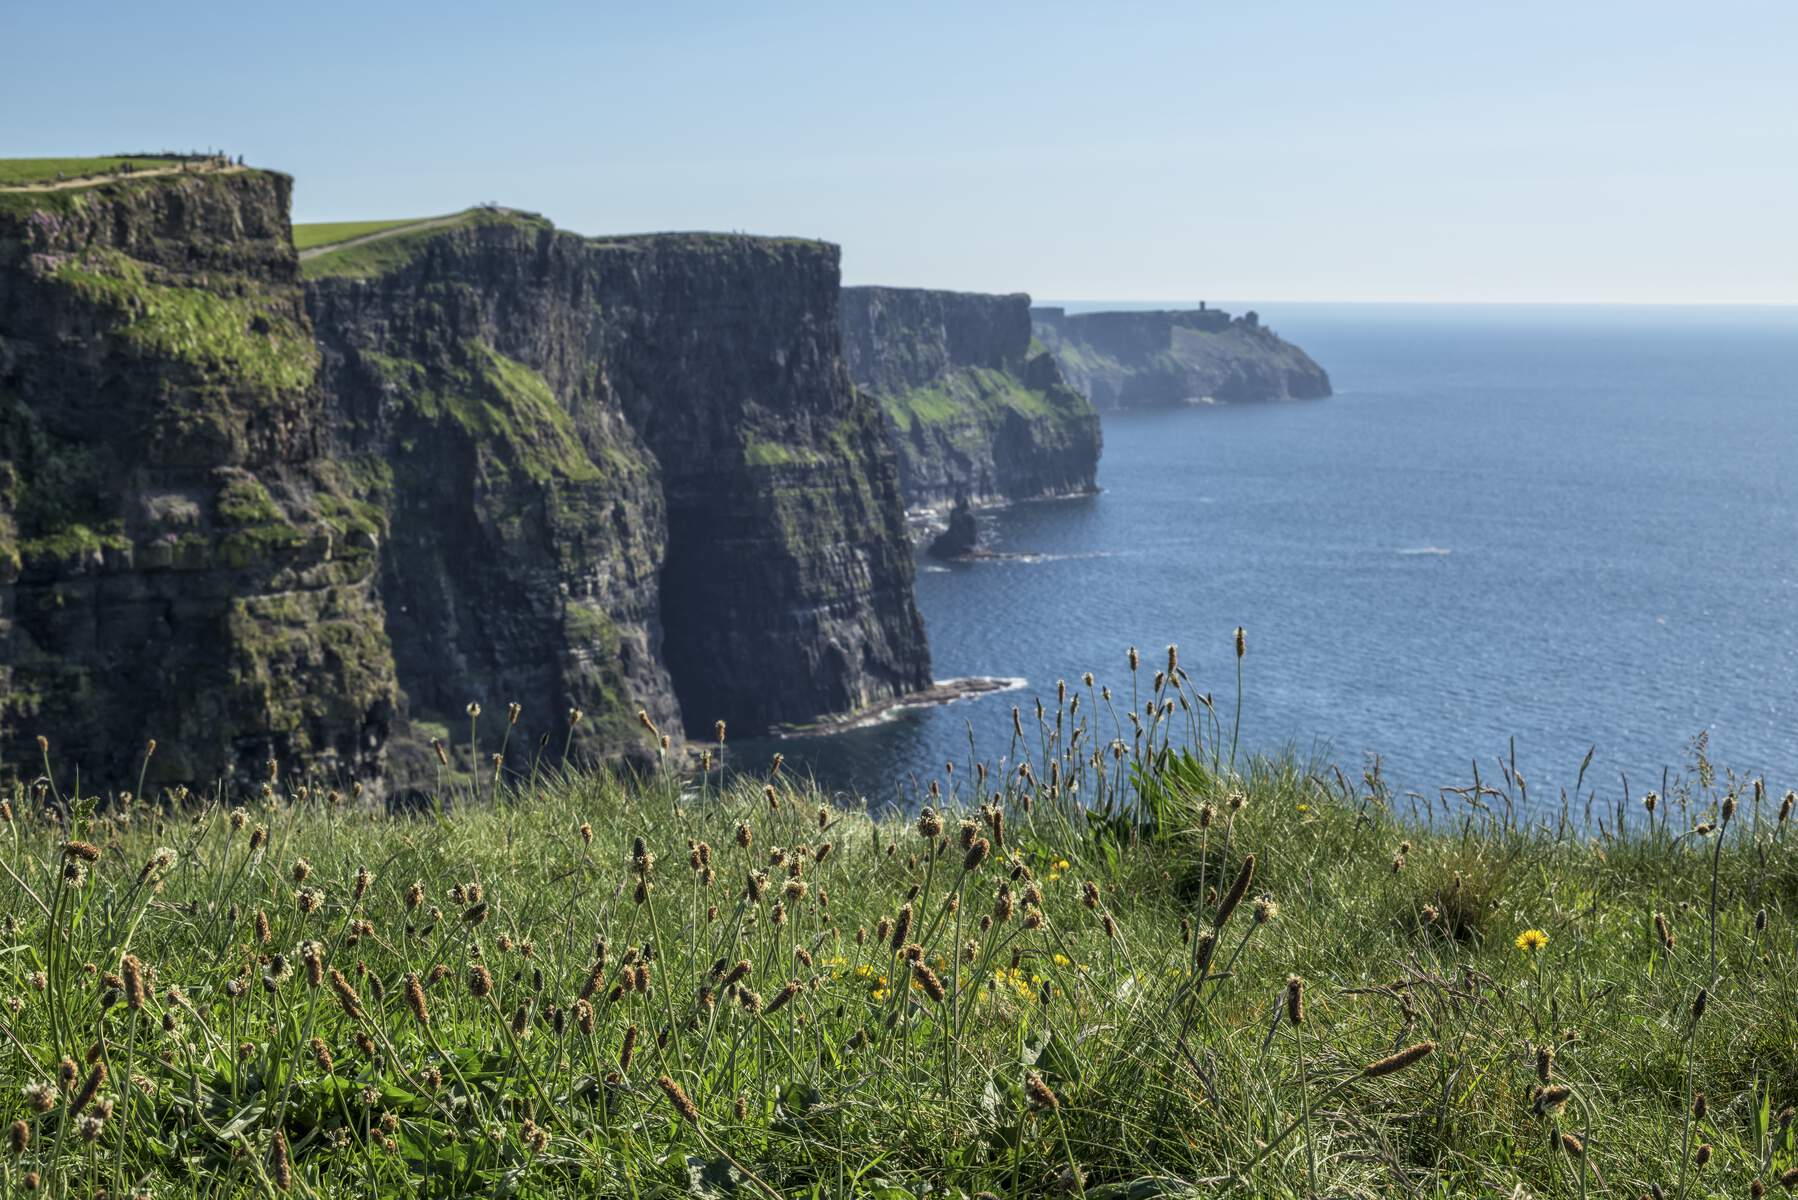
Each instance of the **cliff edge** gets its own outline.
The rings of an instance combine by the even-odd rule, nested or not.
[[[485,773],[502,734],[515,769],[570,739],[581,757],[654,758],[657,732],[711,736],[715,719],[741,734],[855,712],[925,688],[932,682],[895,464],[876,401],[853,388],[842,359],[837,248],[813,241],[691,234],[591,240],[510,210],[477,210],[295,255],[286,175],[233,167],[116,177],[81,186],[0,192],[0,766],[31,772],[40,733],[89,777],[130,778],[154,738],[149,781],[265,778],[268,759],[335,779],[429,780],[434,737],[455,749],[454,767]],[[479,762],[468,761],[468,703],[485,708]]]
[[[374,523],[325,447],[332,419],[315,384],[320,358],[306,315],[288,217],[291,179],[268,171],[238,171],[116,180],[62,190],[0,193],[0,762],[31,772],[40,733],[56,742],[56,758],[90,778],[131,779],[155,738],[147,779],[199,783],[226,773],[266,779],[265,760],[302,761],[326,773],[366,774],[378,769],[397,700],[393,660],[382,630]]]
[[[1322,398],[1332,394],[1328,376],[1305,352],[1263,327],[1254,311],[1237,318],[1217,309],[1092,312],[1071,315],[1058,306],[1031,309],[1034,332],[1053,354],[1067,379],[1102,412],[1206,402],[1230,403]]]
[[[1064,378],[1055,361],[1032,337],[1029,297],[887,287],[848,287],[841,292],[845,358],[856,385],[877,399],[898,458],[900,484],[908,506],[945,509],[962,497],[986,503],[1085,493],[1095,489],[1101,438],[1097,411]]]
[[[337,452],[377,482],[368,499],[390,518],[381,582],[405,708],[429,726],[453,721],[466,696],[505,696],[552,723],[573,705],[589,716],[574,736],[593,755],[650,751],[635,713],[640,705],[662,730],[710,739],[717,719],[741,734],[858,710],[928,686],[931,677],[894,468],[873,402],[855,392],[843,368],[837,314],[838,250],[809,241],[689,233],[590,240],[524,214],[492,209],[306,260],[306,301],[324,353],[327,408],[339,415]]]

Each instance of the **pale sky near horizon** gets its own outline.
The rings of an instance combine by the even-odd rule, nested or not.
[[[296,176],[296,221],[436,214],[488,200],[537,211],[586,234],[701,228],[821,237],[844,245],[844,280],[1094,299],[1175,300],[1228,296],[1304,299],[1798,304],[1798,2],[1751,0],[1449,4],[1411,0],[1161,3],[716,4],[327,2],[278,8],[197,0],[151,4],[7,3],[0,9],[0,157],[219,146]]]

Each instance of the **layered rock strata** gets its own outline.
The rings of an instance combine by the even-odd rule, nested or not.
[[[345,779],[430,773],[429,738],[453,746],[458,769],[486,768],[502,740],[514,767],[568,742],[584,756],[653,757],[656,738],[714,726],[748,733],[877,705],[930,682],[893,455],[877,405],[852,387],[842,361],[836,247],[801,240],[669,235],[594,241],[500,210],[478,211],[306,257],[303,279],[288,223],[289,179],[253,170],[111,181],[90,188],[0,195],[0,765],[30,772],[37,734],[89,779],[130,778],[150,738],[152,781],[259,776],[267,759]],[[485,709],[469,763],[470,702]]]
[[[856,385],[877,398],[898,457],[901,486],[908,506],[944,510],[960,499],[988,503],[1077,494],[1094,490],[1101,443],[1098,414],[1064,379],[1054,359],[1032,337],[1028,295],[996,295],[888,287],[843,288],[842,306],[846,362]]]

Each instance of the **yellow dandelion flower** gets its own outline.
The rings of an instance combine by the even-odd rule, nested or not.
[[[1531,928],[1520,933],[1516,938],[1514,943],[1517,949],[1531,953],[1535,953],[1545,948],[1549,940],[1547,933],[1541,929]]]
[[[1071,960],[1061,953],[1057,953],[1053,955],[1053,961],[1057,966],[1066,967],[1071,965]]]

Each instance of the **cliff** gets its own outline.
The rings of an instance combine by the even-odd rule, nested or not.
[[[964,496],[978,503],[1074,494],[1093,491],[1101,443],[1098,415],[1081,394],[1067,384],[1052,357],[1032,340],[1029,297],[882,287],[850,287],[841,292],[845,358],[856,385],[877,398],[898,457],[900,483],[908,506],[942,508]]]
[[[1041,307],[1030,310],[1036,335],[1051,350],[1067,379],[1103,411],[1216,401],[1225,403],[1321,398],[1332,394],[1327,374],[1308,355],[1261,325],[1253,311],[1237,319],[1218,309],[1097,312],[1069,315],[1063,308]]]
[[[522,705],[516,749],[528,753],[548,733],[558,753],[570,731],[579,757],[644,754],[647,736],[634,715],[641,704],[663,728],[679,731],[672,685],[662,657],[658,587],[668,530],[657,463],[622,416],[592,358],[599,334],[586,253],[578,238],[556,235],[544,221],[481,212],[442,227],[308,260],[306,300],[322,355],[320,390],[331,415],[330,448],[381,527],[380,590],[407,721],[401,767],[418,767],[425,737],[456,731],[466,743],[466,704]],[[582,708],[585,719],[568,731],[570,708]]]
[[[632,753],[644,745],[634,714],[641,703],[663,729],[708,737],[719,718],[743,734],[850,711],[927,686],[931,679],[894,470],[872,402],[858,397],[843,370],[836,314],[837,249],[817,242],[702,234],[589,240],[516,213],[478,211],[451,222],[309,259],[307,301],[324,353],[327,406],[340,416],[338,456],[375,467],[369,500],[391,516],[381,581],[406,709],[430,723],[451,723],[469,696],[505,697],[558,724],[570,705],[590,714],[575,736],[591,754]]]
[[[623,412],[661,464],[668,515],[668,547],[661,596],[669,668],[690,728],[708,733],[717,717],[746,732],[857,710],[930,685],[929,655],[913,591],[913,566],[897,473],[876,403],[855,390],[844,367],[839,318],[840,257],[837,247],[812,241],[702,235],[666,235],[598,241],[589,245],[598,304],[605,315],[602,366]]]
[[[483,755],[496,747],[508,701],[524,706],[508,743],[519,765],[547,738],[557,757],[571,707],[584,710],[574,745],[587,755],[647,757],[654,745],[634,717],[641,704],[664,731],[704,733],[721,717],[739,734],[850,711],[928,686],[930,674],[895,468],[875,404],[856,393],[842,364],[836,248],[811,242],[686,234],[591,241],[522,214],[482,210],[306,257],[303,281],[288,222],[289,179],[263,171],[221,171],[110,181],[88,189],[0,193],[0,765],[28,772],[40,732],[89,777],[128,778],[153,737],[152,780],[260,776],[265,759],[363,778],[429,775],[428,736],[467,745],[466,703],[483,704]]]
[[[288,222],[289,178],[261,171],[120,181],[53,192],[0,194],[0,762],[29,773],[39,758],[33,738],[48,735],[64,772],[77,765],[86,779],[132,779],[152,737],[160,743],[147,771],[152,780],[203,781],[219,773],[261,774],[267,758],[365,774],[378,764],[396,702],[394,663],[383,634],[372,531],[338,466],[322,453],[329,421],[314,382],[320,358],[307,321]]]

